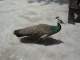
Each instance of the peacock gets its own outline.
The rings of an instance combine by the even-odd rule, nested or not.
[[[58,18],[60,17],[56,17],[57,21],[57,26],[54,26],[46,24],[40,24],[28,27],[21,29],[15,30],[14,33],[17,37],[25,37],[26,36],[40,38],[45,38],[57,33],[61,30],[61,22],[63,25],[64,22],[63,21]]]

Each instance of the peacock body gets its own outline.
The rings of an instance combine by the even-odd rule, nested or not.
[[[61,26],[59,21],[57,24],[57,26],[54,26],[46,24],[41,24],[32,26],[25,28],[17,30],[14,31],[14,33],[17,37],[30,36],[37,36],[39,38],[44,35],[46,35],[46,37],[50,36],[57,33],[61,30]]]
[[[45,24],[41,24],[29,27],[22,29],[16,30],[15,32],[16,36],[20,37],[25,36],[36,36],[40,37],[47,34],[49,36],[57,33],[61,30],[61,26],[58,22],[57,26],[53,26]]]

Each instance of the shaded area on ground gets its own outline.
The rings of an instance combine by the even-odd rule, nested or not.
[[[55,0],[54,2],[61,4],[65,4],[68,3],[68,0]]]
[[[62,43],[64,43],[60,40],[54,39],[50,37],[49,37],[45,39],[40,38],[40,39],[33,38],[29,37],[24,37],[20,39],[20,42],[25,43],[31,43],[35,44],[46,45],[46,46],[51,45],[56,45]]]
[[[46,2],[46,4],[48,4],[52,2],[58,3],[62,5],[63,4],[69,3],[68,2],[68,0],[35,0],[37,1],[33,0],[29,0],[28,3],[32,3],[36,2],[41,3],[42,2]]]

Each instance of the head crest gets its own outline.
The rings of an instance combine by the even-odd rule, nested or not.
[[[65,24],[64,23],[59,17],[58,15],[56,18],[58,20],[58,24],[59,23]]]

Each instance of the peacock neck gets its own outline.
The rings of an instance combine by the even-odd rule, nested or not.
[[[52,32],[56,33],[60,31],[61,30],[61,26],[60,23],[57,23],[57,26],[53,26],[51,27],[52,31]]]
[[[57,23],[57,28],[58,26],[57,30],[60,31],[61,29],[61,27],[60,23]]]

